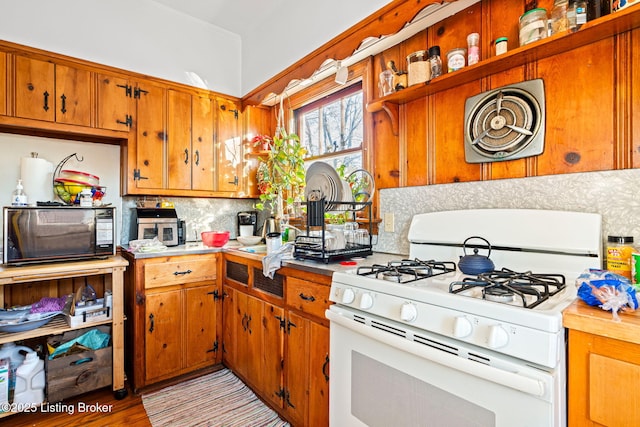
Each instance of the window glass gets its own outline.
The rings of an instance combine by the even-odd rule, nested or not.
[[[307,149],[307,166],[316,161],[322,161],[328,163],[344,176],[357,169],[362,168],[363,118],[363,96],[361,83],[354,85],[302,107],[295,111],[301,142]]]

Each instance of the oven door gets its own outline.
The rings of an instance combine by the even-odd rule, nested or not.
[[[565,383],[560,374],[532,367],[519,360],[498,355],[440,336],[413,329],[405,325],[333,304],[325,314],[330,321],[330,426],[402,426],[459,427],[480,426],[521,427],[566,426],[564,404]]]

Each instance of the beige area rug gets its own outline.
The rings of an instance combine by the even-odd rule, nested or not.
[[[219,371],[156,391],[142,396],[143,405],[153,427],[196,426],[227,427],[263,427],[270,426],[277,427],[290,425],[280,419],[277,413],[263,403],[243,382],[227,369]]]

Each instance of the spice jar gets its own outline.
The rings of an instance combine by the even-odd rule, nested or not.
[[[501,37],[495,40],[495,52],[496,56],[499,55],[503,54],[507,52],[508,41],[508,37]]]
[[[635,250],[633,246],[634,240],[632,236],[612,236],[608,236],[608,241],[606,249],[606,269],[610,271],[625,277],[631,279],[632,275],[632,271],[631,264],[632,254]]]
[[[467,65],[471,66],[479,62],[480,57],[479,42],[480,37],[478,33],[472,33],[467,36],[468,49],[467,52]]]
[[[442,75],[442,61],[440,55],[440,48],[441,47],[437,46],[430,47],[428,52],[429,54],[429,58],[431,70],[431,79]]]
[[[428,81],[431,76],[430,63],[428,60],[426,51],[422,50],[413,53],[407,56],[408,70],[408,86],[410,86]]]
[[[462,48],[451,49],[447,54],[448,72],[452,72],[464,68],[465,65],[466,49]]]
[[[546,38],[547,34],[547,11],[543,8],[537,8],[526,12],[520,17],[519,24],[519,41],[521,46]]]

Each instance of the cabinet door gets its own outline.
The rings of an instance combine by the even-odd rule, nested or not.
[[[138,189],[164,189],[165,163],[165,120],[166,88],[145,81],[136,86],[139,96],[136,102],[136,117],[133,124],[136,128],[136,136],[135,169],[139,169],[140,179],[135,182]],[[132,170],[127,171],[132,174]]]
[[[55,65],[55,104],[56,108],[55,117],[56,122],[61,123],[84,126],[91,126],[91,72],[86,70],[79,69],[61,65]]]
[[[242,144],[239,130],[239,109],[237,105],[231,101],[218,97],[217,102],[218,106],[217,111],[217,139],[216,137],[218,179],[217,190],[223,192],[237,192],[241,187],[241,168],[243,163]]]
[[[204,96],[193,96],[192,100],[191,147],[193,152],[192,157],[192,177],[191,188],[194,190],[201,190],[214,191],[215,160],[214,153],[214,102],[210,97]]]
[[[168,188],[173,189],[191,189],[191,165],[193,154],[191,147],[191,96],[190,94],[172,90],[168,90],[168,109],[167,132],[166,136],[167,144],[168,172]]]
[[[266,373],[263,370],[263,346],[265,338],[262,327],[263,307],[263,302],[255,297],[246,296],[246,304],[245,308],[246,318],[245,322],[246,326],[245,334],[246,346],[244,351],[239,354],[243,362],[242,363],[246,368],[246,377],[255,384],[262,390],[261,384],[263,383],[263,378]]]
[[[224,364],[237,370],[237,338],[241,329],[239,319],[236,295],[237,293],[234,289],[227,286],[223,286],[223,315],[222,348],[222,356]]]
[[[55,120],[54,97],[55,67],[53,63],[17,56],[15,58],[15,114],[17,117],[49,121],[52,122]]]
[[[97,74],[97,128],[121,131],[129,131],[133,125],[132,120],[133,120],[130,106],[132,89],[127,79],[109,75]]]
[[[640,396],[636,391],[640,378],[640,345],[571,329],[569,333],[568,392],[568,425],[573,426],[640,426]]]
[[[305,416],[308,404],[309,384],[309,368],[310,352],[315,350],[310,347],[310,321],[301,317],[295,313],[289,312],[287,322],[287,339],[285,363],[286,365],[285,399],[284,406],[291,420],[293,425],[309,425]]]
[[[6,115],[7,109],[6,107],[7,103],[7,88],[6,84],[7,78],[7,71],[6,52],[0,52],[0,115]]]
[[[261,389],[264,390],[264,396],[270,400],[273,405],[281,407],[283,403],[281,391],[283,390],[283,360],[284,332],[280,322],[284,319],[284,309],[263,301],[262,318],[260,323],[262,330],[263,342],[263,346],[261,350],[261,368],[262,372]]]
[[[314,421],[314,425],[319,426],[329,426],[329,328],[314,322],[309,322],[309,386],[308,419]]]
[[[218,304],[214,297],[214,293],[217,289],[216,285],[198,287],[185,289],[185,307],[186,329],[185,331],[186,343],[185,349],[186,367],[190,368],[198,366],[211,365],[215,363],[218,353],[216,323]]]
[[[145,377],[147,381],[167,375],[183,367],[182,358],[183,350],[181,340],[182,321],[181,290],[176,290],[146,295],[145,323],[145,359],[146,365]]]

